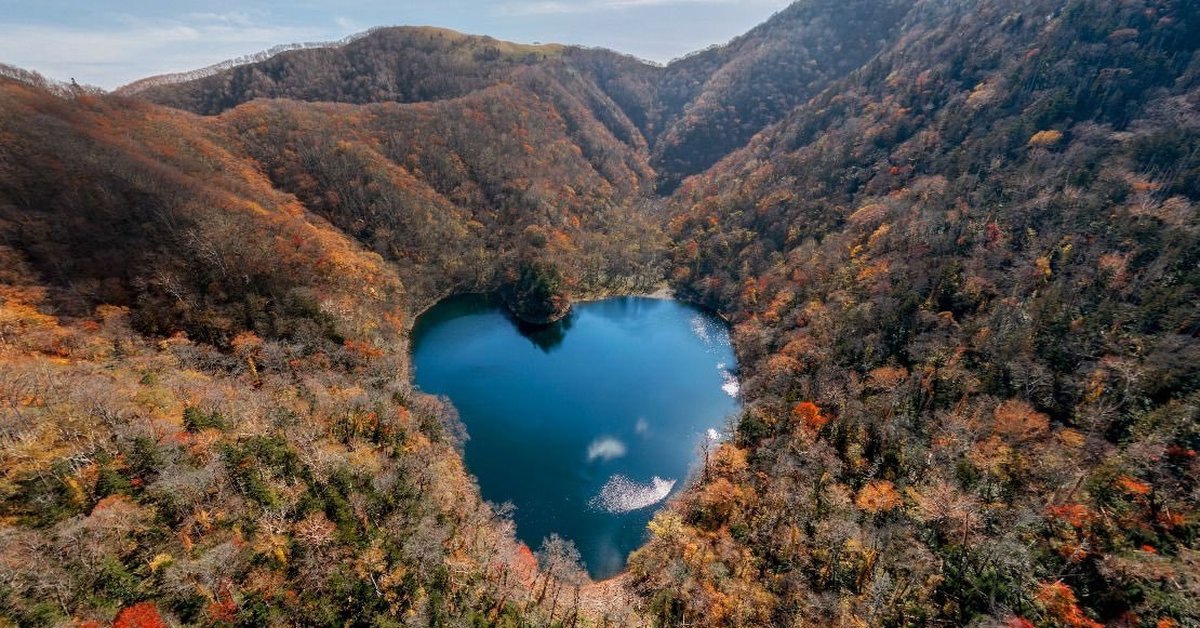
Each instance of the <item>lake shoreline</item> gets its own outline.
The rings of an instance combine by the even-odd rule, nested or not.
[[[670,285],[664,282],[655,287],[653,291],[623,292],[600,292],[576,297],[572,299],[572,303],[584,303],[600,301],[612,298],[647,298],[661,300],[672,300],[686,302],[686,300],[680,299]]]
[[[725,316],[703,305],[682,297],[665,281],[655,286],[652,291],[602,291],[591,292],[572,298],[572,304],[594,302],[612,298],[646,298],[678,301],[699,307],[712,312],[724,320],[728,321]],[[420,317],[440,303],[451,298],[470,295],[478,295],[490,298],[496,295],[496,291],[466,291],[460,292],[452,291],[433,299],[427,304],[421,306],[410,313],[406,312],[405,329],[410,335]]]

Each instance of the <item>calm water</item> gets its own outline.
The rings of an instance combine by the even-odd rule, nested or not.
[[[502,308],[477,295],[448,299],[421,316],[413,333],[415,380],[423,392],[448,396],[460,412],[470,437],[464,449],[467,466],[478,479],[485,500],[514,503],[518,537],[535,551],[552,531],[575,542],[593,577],[602,578],[620,572],[629,553],[643,543],[646,524],[668,493],[680,489],[697,459],[701,440],[716,437],[738,408],[734,358],[725,324],[713,315],[679,302],[632,297],[577,304],[569,318],[550,328],[535,331],[519,327]]]

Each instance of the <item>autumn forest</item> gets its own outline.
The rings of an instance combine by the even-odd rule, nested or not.
[[[379,28],[335,46],[297,50],[210,72],[149,78],[109,93],[0,65],[0,626],[918,626],[1183,627],[1200,625],[1200,18],[1194,0],[801,0],[729,43],[660,66],[604,49],[511,43],[434,28]],[[621,576],[594,583],[561,537],[532,548],[518,541],[508,509],[484,500],[461,454],[463,426],[453,405],[413,387],[409,335],[419,313],[452,294],[495,293],[524,321],[553,322],[581,298],[649,293],[664,288],[729,320],[741,372],[741,416],[657,515]]]

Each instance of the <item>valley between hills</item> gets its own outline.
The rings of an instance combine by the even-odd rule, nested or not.
[[[109,93],[0,65],[0,625],[759,626],[1200,626],[1200,78],[1200,5],[1190,0],[801,0],[731,42],[659,66],[608,50],[519,44],[432,28],[379,28],[335,46],[286,51],[248,64],[141,81]],[[652,292],[663,287],[729,321],[741,374],[742,415],[691,480],[650,521],[646,540],[617,578],[592,583],[568,543],[520,544],[508,510],[484,500],[464,461],[454,407],[413,387],[409,335],[417,315],[452,294],[495,293],[522,320],[554,322],[581,299]]]

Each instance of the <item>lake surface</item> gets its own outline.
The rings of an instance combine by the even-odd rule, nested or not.
[[[721,437],[728,418],[739,410],[734,358],[726,324],[710,313],[676,301],[631,297],[576,304],[571,316],[548,328],[532,329],[516,323],[501,305],[473,294],[444,300],[420,317],[412,333],[416,384],[423,392],[450,397],[470,435],[465,447],[466,466],[477,478],[484,498],[495,503],[513,502],[518,537],[535,551],[552,532],[575,542],[593,578],[613,576],[623,568],[628,554],[644,542],[646,524],[670,493],[681,488],[697,463],[701,441]]]

